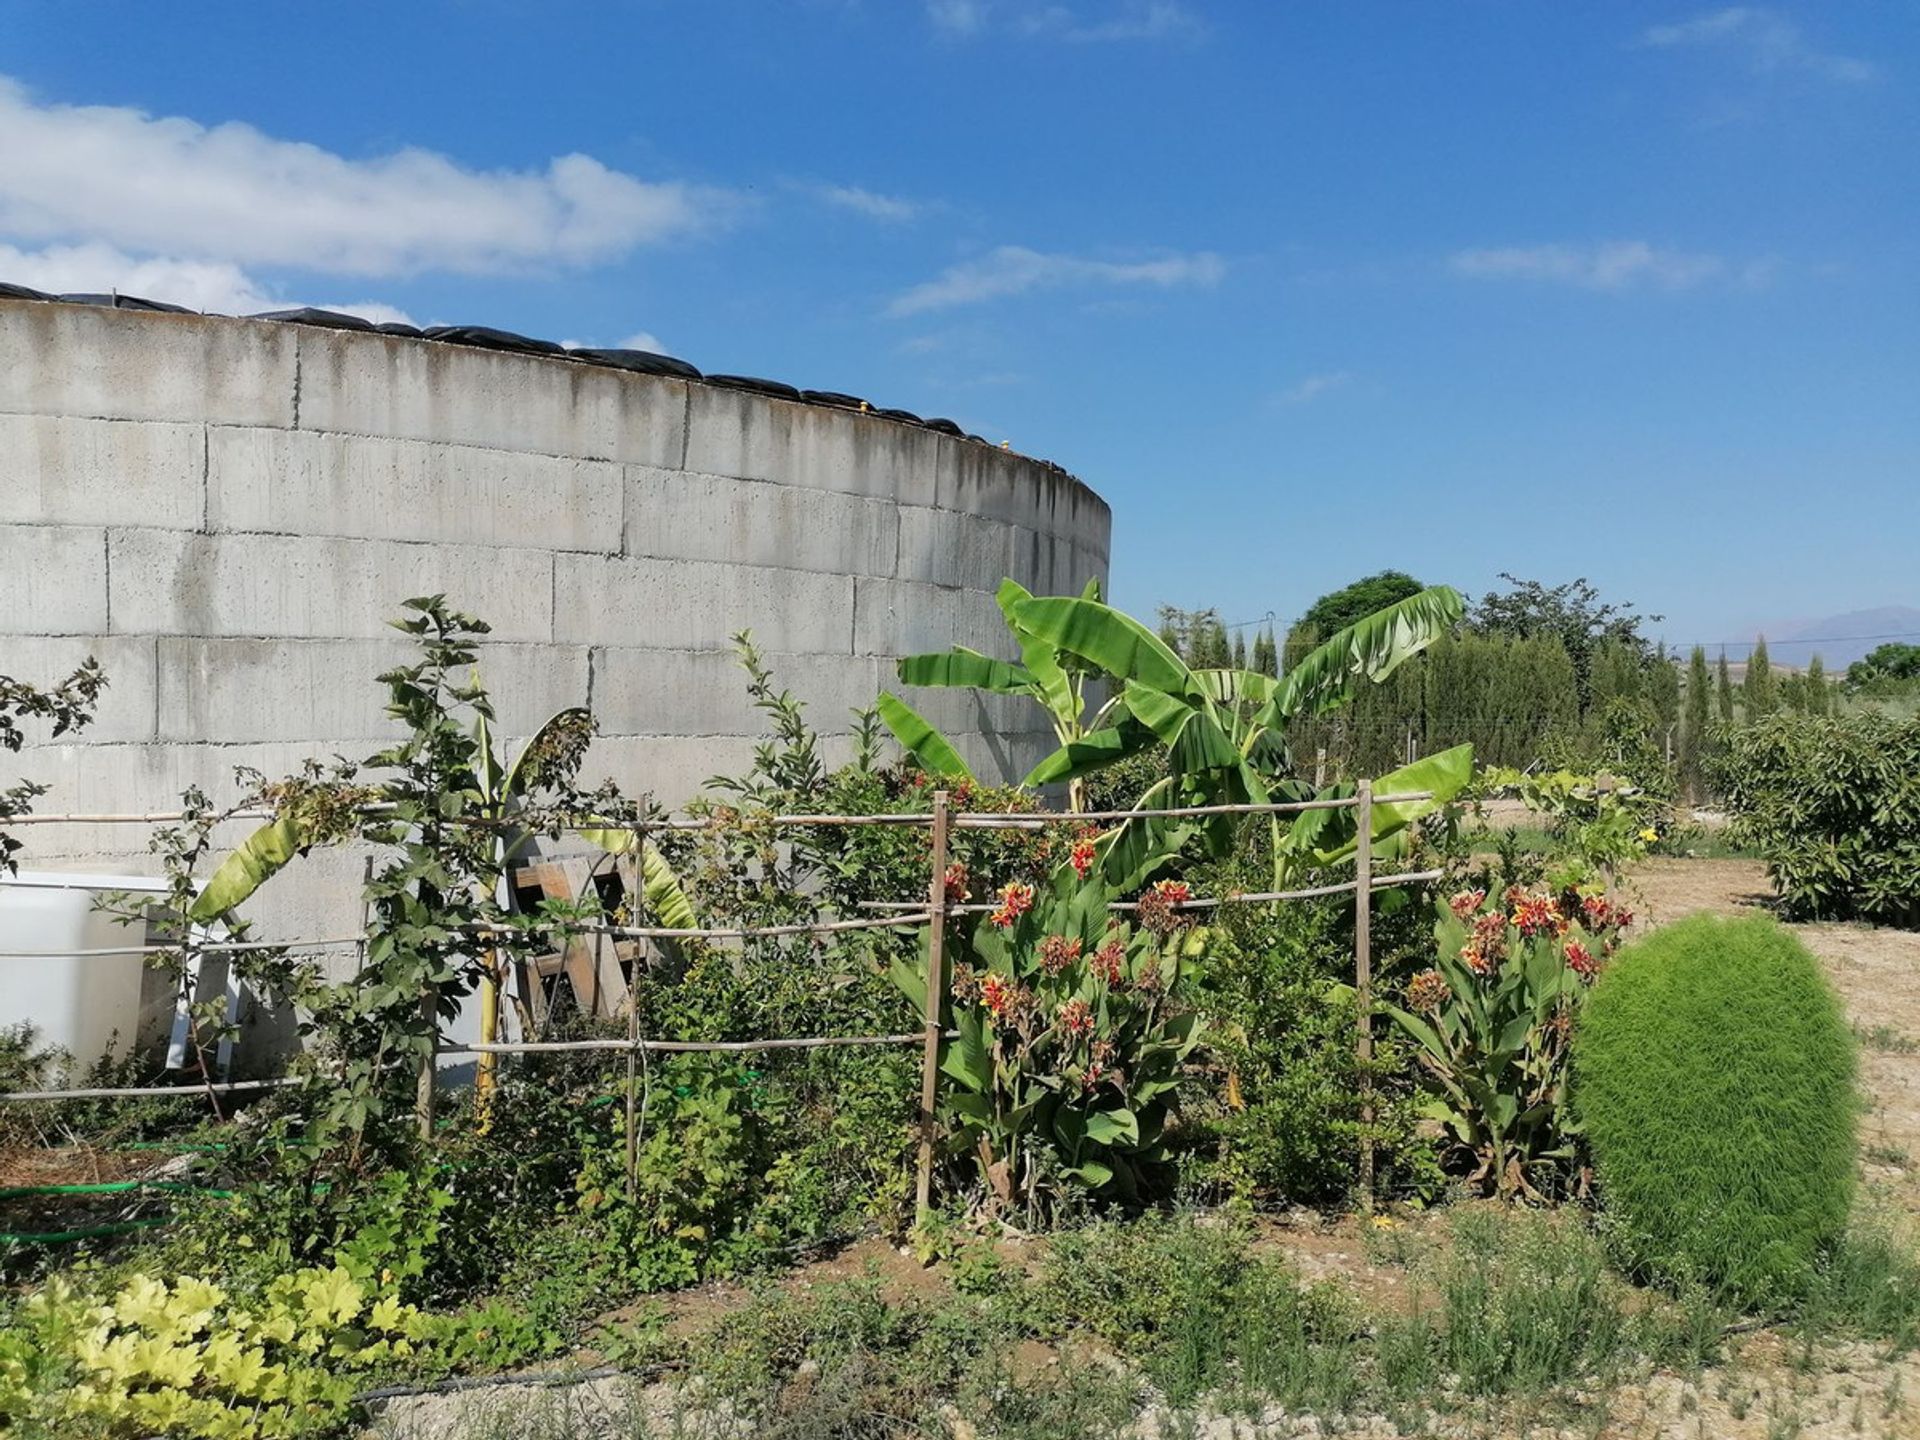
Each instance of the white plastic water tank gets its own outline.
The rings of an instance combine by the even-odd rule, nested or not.
[[[26,1023],[34,1027],[37,1047],[58,1047],[71,1053],[78,1073],[108,1054],[125,1055],[139,1028],[146,927],[124,924],[95,908],[97,897],[105,892],[164,895],[166,884],[151,877],[22,871],[15,876],[0,875],[0,1029]]]

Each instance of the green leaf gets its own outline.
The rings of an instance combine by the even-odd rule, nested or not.
[[[699,919],[678,875],[660,852],[650,843],[645,846],[641,859],[641,877],[649,922],[668,928],[699,929]],[[631,854],[638,836],[632,829],[605,828],[580,830],[580,837],[611,855]]]
[[[1071,780],[1095,772],[1153,747],[1158,742],[1152,731],[1124,716],[1122,723],[1114,727],[1101,729],[1066,744],[1039,762],[1021,783],[1033,787]]]
[[[1170,693],[1187,692],[1192,684],[1189,669],[1157,636],[1124,613],[1095,601],[1070,597],[1042,597],[1016,603],[1013,616],[1021,627],[1060,649],[1066,650],[1116,677]]]
[[[983,1022],[977,1010],[960,1015],[955,1026],[959,1036],[946,1047],[940,1066],[942,1072],[981,1093],[991,1091],[993,1081],[993,1069],[991,1053]]]
[[[920,654],[902,658],[896,662],[896,671],[901,683],[915,686],[982,689],[1003,694],[1025,694],[1034,686],[1034,677],[1026,669],[963,647],[956,647],[948,651]]]
[[[1025,588],[1009,577],[1000,582],[995,598],[1010,631],[1020,646],[1024,666],[1031,679],[1033,692],[1049,712],[1062,736],[1071,734],[1080,728],[1080,708],[1071,677],[1061,663],[1057,648],[1019,623],[1014,610],[1017,605],[1034,597]]]
[[[257,889],[313,842],[297,819],[285,815],[262,826],[230,854],[214,872],[188,912],[194,923],[207,924],[229,913],[250,897]]]
[[[1108,1145],[1129,1145],[1138,1143],[1140,1134],[1137,1116],[1129,1109],[1123,1108],[1094,1111],[1087,1116],[1086,1131],[1088,1137],[1098,1143]]]
[[[1090,1160],[1078,1166],[1065,1168],[1064,1173],[1078,1180],[1090,1188],[1099,1189],[1111,1183],[1116,1176],[1113,1168],[1101,1162]]]
[[[930,775],[956,779],[973,779],[972,772],[964,760],[945,737],[906,702],[889,692],[881,691],[876,701],[876,712],[898,741]]]
[[[1464,600],[1452,587],[1438,586],[1423,590],[1340,631],[1293,666],[1280,680],[1262,722],[1330,709],[1350,699],[1357,679],[1376,683],[1452,629],[1464,612]]]

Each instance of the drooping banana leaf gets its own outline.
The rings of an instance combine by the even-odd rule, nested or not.
[[[1003,694],[1027,694],[1034,686],[1035,678],[1026,668],[962,647],[956,647],[947,651],[926,653],[904,657],[896,662],[896,673],[903,684],[932,687],[975,688]]]
[[[1262,723],[1273,724],[1295,715],[1324,711],[1350,699],[1356,680],[1379,681],[1452,629],[1464,612],[1464,599],[1449,586],[1434,586],[1379,611],[1337,632],[1282,675],[1262,717]]]
[[[208,924],[228,914],[249,898],[267,880],[311,846],[314,838],[297,817],[289,815],[277,818],[258,829],[220,863],[188,912],[190,919],[197,924]]]
[[[1125,710],[1115,710],[1116,724],[1068,742],[1039,762],[1023,781],[1024,785],[1035,787],[1077,779],[1151,748],[1160,742],[1152,730],[1136,721]]]
[[[949,741],[930,723],[908,704],[890,692],[882,691],[877,698],[875,708],[882,721],[899,742],[928,774],[957,779],[973,779],[970,768]]]
[[[1197,690],[1188,667],[1152,632],[1122,612],[1095,601],[1071,597],[1041,597],[1018,602],[1012,611],[1019,626],[1054,646],[1079,657],[1111,675],[1174,695]]]
[[[1372,784],[1376,793],[1386,795],[1431,791],[1429,799],[1375,804],[1372,809],[1372,839],[1377,843],[1395,835],[1412,822],[1440,808],[1466,785],[1472,773],[1472,746],[1467,744],[1437,753],[1378,777]],[[1357,830],[1354,808],[1303,811],[1284,838],[1286,850],[1295,863],[1333,865],[1353,857]],[[1321,798],[1346,798],[1354,794],[1354,786],[1345,784],[1320,791]]]
[[[649,842],[640,853],[640,871],[648,917],[663,928],[694,929],[700,927],[697,915],[680,879],[668,861]],[[638,837],[632,829],[585,829],[579,832],[584,840],[613,855],[632,854]]]

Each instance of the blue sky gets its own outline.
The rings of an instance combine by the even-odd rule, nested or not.
[[[797,0],[793,3],[42,4],[0,3],[0,277],[52,289],[120,288],[219,310],[334,302],[604,345],[647,336],[706,369],[773,376],[940,416],[1068,466],[1114,505],[1114,598],[1145,614],[1160,602],[1287,618],[1325,589],[1387,565],[1480,592],[1504,569],[1557,581],[1579,574],[1666,617],[1674,641],[1733,639],[1761,625],[1920,600],[1920,6],[1877,0],[1770,6],[1246,0]]]

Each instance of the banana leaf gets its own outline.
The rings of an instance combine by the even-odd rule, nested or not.
[[[648,917],[665,928],[692,929],[700,927],[697,915],[676,872],[655,847],[648,843],[642,851],[640,869]],[[617,828],[581,830],[580,837],[611,855],[631,854],[638,838],[634,830]]]
[[[1402,663],[1451,630],[1464,613],[1464,600],[1452,587],[1436,586],[1422,591],[1340,630],[1283,674],[1260,720],[1270,726],[1295,715],[1325,711],[1350,699],[1356,680],[1381,681]]]
[[[918,654],[896,661],[896,673],[903,684],[931,687],[975,688],[1003,694],[1027,694],[1034,686],[1035,678],[1026,668],[962,647],[956,647],[948,651]]]
[[[890,692],[882,691],[877,698],[875,708],[881,719],[902,746],[929,775],[958,779],[973,779],[970,768],[952,745],[935,727],[904,701]]]
[[[220,863],[188,912],[191,920],[199,924],[208,924],[233,911],[278,871],[312,846],[312,836],[295,816],[281,816],[258,829]]]
[[[1040,597],[1019,602],[1012,607],[1015,620],[1024,629],[1057,648],[1077,656],[1113,676],[1171,694],[1188,693],[1196,687],[1189,669],[1157,636],[1124,613],[1096,601],[1071,597]]]

